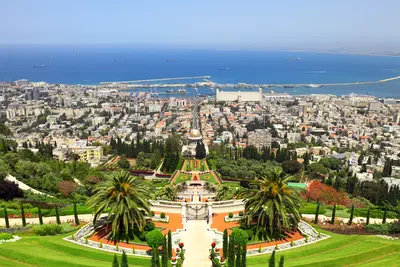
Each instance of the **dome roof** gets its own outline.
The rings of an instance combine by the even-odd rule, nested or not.
[[[200,138],[202,137],[200,131],[196,129],[192,129],[190,132],[190,136],[188,137],[193,138]]]

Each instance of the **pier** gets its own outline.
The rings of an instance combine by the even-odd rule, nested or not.
[[[134,83],[149,82],[162,81],[179,80],[198,79],[208,79],[212,77],[210,76],[192,76],[190,77],[182,77],[168,78],[164,78],[148,79],[142,80],[124,81],[105,82],[101,82],[100,84],[127,84]]]

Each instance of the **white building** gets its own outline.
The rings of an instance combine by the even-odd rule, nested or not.
[[[261,102],[262,100],[262,88],[259,88],[258,92],[239,92],[241,91],[233,92],[226,92],[220,91],[217,87],[216,94],[216,100],[219,101],[227,101],[234,102],[232,101],[245,102]]]

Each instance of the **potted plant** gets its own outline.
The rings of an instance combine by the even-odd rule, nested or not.
[[[177,264],[177,258],[176,257],[172,257],[171,262],[172,267],[175,267]]]

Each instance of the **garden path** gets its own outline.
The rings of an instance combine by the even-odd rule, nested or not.
[[[208,267],[212,264],[208,258],[209,256],[209,249],[211,248],[211,244],[213,240],[213,232],[208,231],[207,221],[201,220],[193,220],[191,221],[187,221],[186,226],[186,231],[182,233],[182,241],[185,245],[185,260],[183,266],[186,267]]]

